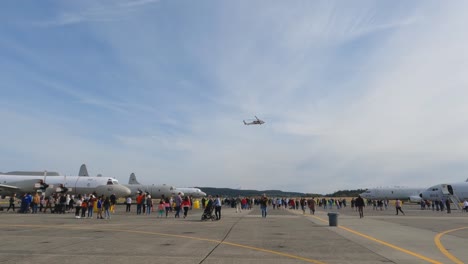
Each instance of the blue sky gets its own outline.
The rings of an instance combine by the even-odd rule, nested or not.
[[[410,1],[352,1],[179,1],[159,0],[94,1],[4,1],[0,10],[0,118],[2,125],[0,132],[0,171],[47,169],[69,175],[77,174],[80,164],[86,163],[91,174],[102,174],[126,182],[133,171],[142,183],[165,183],[177,186],[201,186],[327,193],[339,190],[385,186],[427,187],[445,181],[462,181],[468,177],[468,103],[468,44],[466,2]],[[262,126],[244,126],[242,121],[256,115],[267,122]]]

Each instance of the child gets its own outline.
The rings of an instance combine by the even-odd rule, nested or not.
[[[164,200],[161,200],[158,206],[158,217],[162,217],[165,211],[165,205]]]

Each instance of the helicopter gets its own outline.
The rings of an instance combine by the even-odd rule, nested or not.
[[[262,119],[261,121],[257,116],[255,116],[255,120],[254,120],[250,122],[245,122],[247,121],[243,120],[244,125],[261,125],[265,123]]]

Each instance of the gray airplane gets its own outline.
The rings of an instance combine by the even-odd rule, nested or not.
[[[438,184],[431,187],[423,191],[420,195],[422,199],[436,201],[434,200],[439,200],[447,199],[453,202],[457,208],[461,209],[460,205],[463,201],[468,200],[468,179],[464,182],[452,183],[448,183]]]
[[[404,200],[408,200],[412,202],[420,202],[421,198],[419,194],[425,189],[423,188],[418,188],[396,187],[388,187],[384,188],[376,188],[368,189],[364,192],[359,195],[365,199],[378,199],[376,200],[385,199],[393,200],[397,199]]]
[[[179,191],[173,186],[168,185],[164,184],[160,185],[154,184],[141,184],[138,182],[134,173],[131,173],[128,184],[124,184],[124,187],[125,186],[131,190],[132,195],[135,195],[139,193],[144,192],[149,194],[154,198],[169,197],[177,195],[178,193],[182,193],[180,194],[183,195],[185,194],[181,191]]]
[[[124,197],[130,194],[130,189],[118,183],[117,179],[100,177],[95,177],[48,175],[46,173],[43,175],[0,174],[0,194],[2,197],[10,195],[14,193],[18,194],[42,192],[48,195],[54,192],[66,193],[78,195],[81,194],[81,195],[94,193],[107,196],[114,194],[118,197]]]
[[[173,186],[168,185],[164,184],[160,185],[154,184],[141,184],[138,182],[134,173],[133,172],[130,176],[128,184],[121,184],[129,189],[131,193],[128,195],[135,196],[139,193],[144,192],[150,194],[152,198],[170,197],[176,195],[180,192],[183,196],[183,192],[179,191]],[[89,174],[86,165],[82,164],[79,171],[79,176],[89,177]]]

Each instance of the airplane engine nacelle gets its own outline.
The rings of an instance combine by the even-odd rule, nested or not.
[[[414,195],[416,196],[410,196],[409,199],[410,202],[417,203],[421,202],[422,198],[420,196]]]
[[[60,186],[58,187],[54,190],[58,193],[64,193],[71,192],[72,190],[72,188]]]

